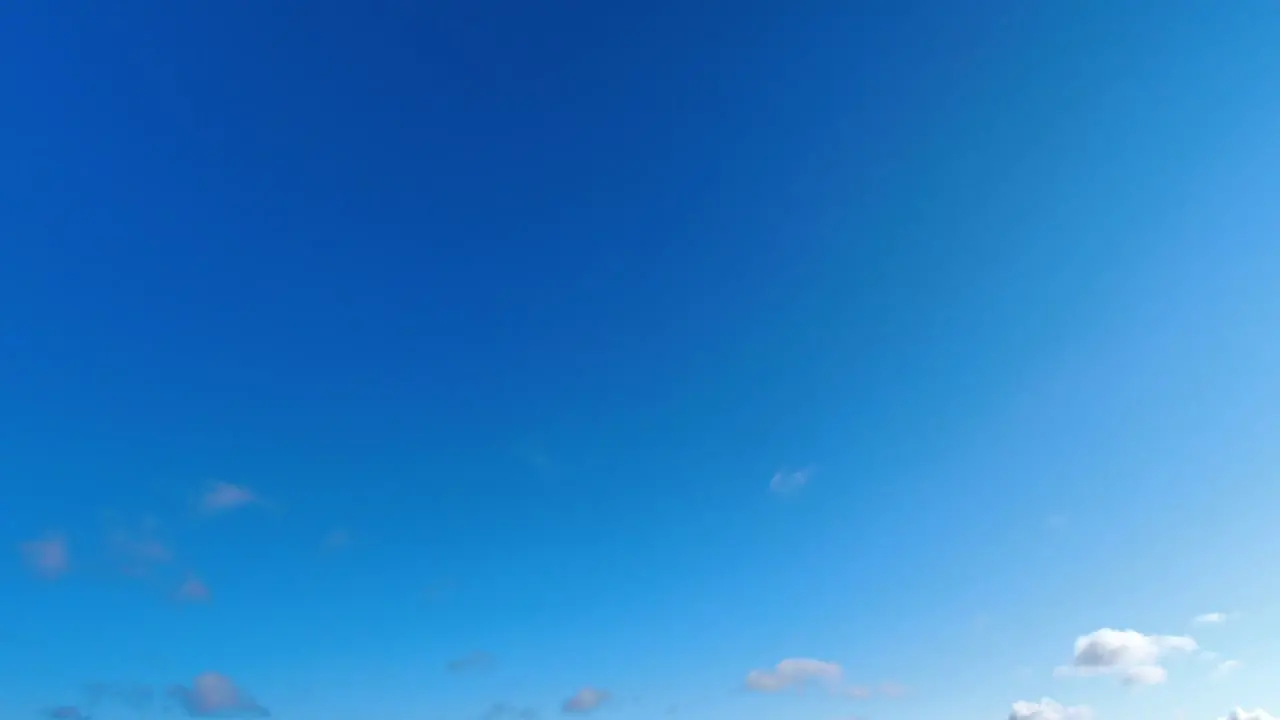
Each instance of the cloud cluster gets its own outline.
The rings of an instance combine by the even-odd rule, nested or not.
[[[1090,720],[1094,714],[1089,706],[1077,706],[1067,707],[1047,697],[1037,702],[1023,701],[1015,702],[1007,720]]]
[[[267,709],[259,704],[249,695],[240,689],[227,677],[217,673],[209,672],[197,676],[193,681],[191,687],[177,686],[171,689],[170,694],[190,717],[266,717],[271,714]]]
[[[1094,675],[1111,675],[1119,677],[1124,684],[1132,686],[1161,684],[1167,679],[1167,672],[1161,663],[1162,659],[1171,653],[1187,653],[1196,651],[1199,647],[1193,638],[1182,636],[1146,635],[1134,630],[1119,630],[1104,628],[1078,638],[1075,643],[1073,663],[1069,666],[1057,668],[1056,674],[1085,676]]]
[[[584,687],[564,702],[562,706],[562,712],[573,714],[582,714],[589,713],[597,709],[610,698],[610,692],[590,687]]]

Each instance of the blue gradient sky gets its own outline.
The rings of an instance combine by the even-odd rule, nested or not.
[[[246,694],[221,709],[252,711],[247,696],[285,720],[548,718],[596,704],[598,717],[781,720],[912,717],[1005,718],[1021,699],[1093,706],[1099,720],[1213,720],[1239,705],[1280,711],[1276,510],[1280,494],[1280,6],[1273,2],[706,2],[40,3],[19,0],[0,16],[0,544],[0,720],[72,705],[103,720],[138,716],[121,698],[86,699],[86,683],[201,692],[201,673],[222,673]],[[1076,638],[1106,627],[1196,639],[1200,650],[1069,672]],[[1115,673],[1156,663],[1168,682],[1126,689]],[[751,677],[789,658],[831,663]],[[1191,623],[1205,612],[1229,613],[1224,623]]]

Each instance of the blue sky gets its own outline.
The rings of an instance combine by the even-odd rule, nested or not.
[[[1280,500],[1280,174],[1280,8],[1273,3],[821,2],[442,3],[8,3],[0,19],[0,545],[0,718],[123,719],[164,712],[342,720],[347,718],[528,720],[568,716],[774,720],[916,717],[1213,720],[1239,707],[1280,712],[1275,510]]]

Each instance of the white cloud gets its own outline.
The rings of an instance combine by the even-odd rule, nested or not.
[[[25,542],[20,545],[20,551],[25,561],[35,572],[48,578],[56,578],[66,572],[69,566],[69,554],[68,543],[62,535],[52,534],[44,538]]]
[[[247,488],[222,481],[218,481],[211,484],[200,499],[200,508],[207,513],[219,513],[259,503],[260,499],[255,493]]]
[[[771,491],[781,494],[797,491],[807,485],[812,474],[810,470],[791,471],[781,470],[774,474],[769,485]]]
[[[211,595],[210,591],[207,585],[196,576],[190,575],[179,588],[176,594],[177,599],[184,602],[204,602],[209,600]]]
[[[1161,684],[1167,681],[1167,670],[1161,666],[1155,665],[1153,666],[1139,666],[1125,670],[1122,676],[1122,683],[1128,686],[1145,686]]]
[[[760,692],[778,692],[800,686],[812,681],[823,682],[833,686],[838,685],[843,675],[843,670],[838,664],[807,658],[790,658],[780,662],[771,670],[752,670],[745,679],[747,688]]]
[[[1223,678],[1233,673],[1244,664],[1238,660],[1228,660],[1219,664],[1215,669],[1213,673],[1213,677],[1218,678]]]
[[[1013,704],[1008,720],[1090,720],[1093,715],[1091,708],[1087,706],[1077,706],[1067,707],[1049,698],[1045,698],[1038,702],[1020,701]]]
[[[563,713],[578,714],[589,713],[597,709],[611,697],[609,692],[590,687],[584,687],[563,703],[562,708]]]
[[[1105,628],[1080,637],[1075,641],[1073,662],[1070,666],[1058,668],[1055,674],[1084,676],[1108,674],[1119,676],[1125,685],[1147,685],[1163,683],[1167,678],[1167,672],[1159,662],[1166,656],[1173,653],[1195,652],[1199,647],[1194,639],[1184,636],[1146,635],[1134,630],[1119,630]]]
[[[1237,707],[1225,717],[1219,720],[1280,720],[1280,719],[1266,711],[1261,709],[1257,709],[1250,711]]]
[[[1214,625],[1224,623],[1228,618],[1226,614],[1221,612],[1212,612],[1196,616],[1193,620],[1193,624],[1200,625]]]
[[[227,677],[218,673],[206,672],[196,677],[193,681],[191,687],[176,686],[169,692],[189,716],[200,718],[225,717],[270,717],[270,712],[237,686]]]

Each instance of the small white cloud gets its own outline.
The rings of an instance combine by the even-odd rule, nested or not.
[[[200,507],[202,511],[212,514],[224,512],[256,504],[261,501],[257,495],[247,488],[226,482],[219,481],[211,484],[200,499]]]
[[[792,471],[781,470],[774,474],[769,485],[771,491],[775,493],[784,494],[796,491],[807,485],[812,475],[811,470],[805,469],[804,470]]]
[[[1119,630],[1105,628],[1077,638],[1074,648],[1074,657],[1071,666],[1057,668],[1054,674],[1079,676],[1102,675],[1118,675],[1125,685],[1146,685],[1162,683],[1167,679],[1167,673],[1160,663],[1161,659],[1172,653],[1189,653],[1197,650],[1198,646],[1194,639],[1184,636],[1147,635],[1134,630]]]
[[[590,687],[584,687],[563,703],[562,708],[563,713],[582,714],[593,712],[606,702],[611,697],[610,692]]]
[[[1212,612],[1196,616],[1193,620],[1193,624],[1200,625],[1215,625],[1225,623],[1229,617],[1225,613],[1219,612]]]
[[[211,596],[209,589],[205,583],[195,576],[189,576],[179,588],[176,594],[177,599],[181,601],[195,603],[208,601]]]
[[[888,697],[895,698],[904,697],[908,691],[906,687],[895,683],[885,683],[880,686],[880,693]]]
[[[199,718],[268,717],[271,713],[238,687],[227,677],[218,673],[206,672],[196,677],[190,687],[176,686],[170,690],[171,697],[175,699],[188,716]]]
[[[1241,661],[1232,659],[1224,661],[1217,665],[1213,673],[1213,677],[1219,679],[1227,677],[1240,669],[1244,665]]]
[[[1090,720],[1093,716],[1092,710],[1087,706],[1077,706],[1067,707],[1047,697],[1038,702],[1020,701],[1013,704],[1008,720]]]
[[[839,664],[808,658],[790,658],[780,662],[771,670],[752,670],[746,678],[746,687],[757,692],[773,693],[797,687],[813,681],[822,682],[834,687],[842,679],[843,671]]]
[[[1257,709],[1249,711],[1238,707],[1219,720],[1280,720],[1275,716],[1265,710]]]

